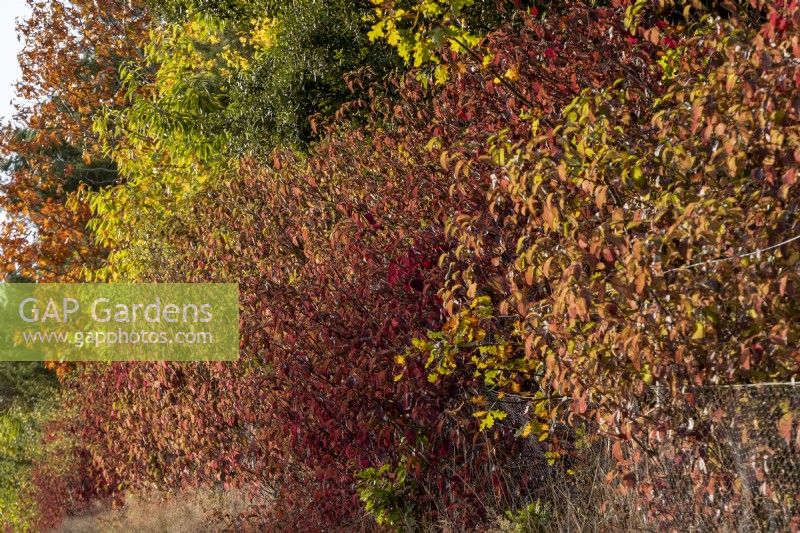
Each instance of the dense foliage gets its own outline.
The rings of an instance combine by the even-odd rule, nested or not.
[[[7,132],[8,178],[2,191],[8,270],[46,280],[239,282],[241,291],[241,358],[235,363],[91,363],[61,370],[63,414],[45,427],[52,450],[30,460],[39,525],[45,528],[94,501],[119,500],[126,491],[244,487],[254,496],[248,518],[276,530],[486,529],[501,516],[521,527],[542,527],[558,506],[546,484],[580,469],[581,451],[606,442],[615,463],[604,480],[637,500],[637,510],[649,525],[676,527],[683,510],[667,496],[670,482],[646,461],[689,468],[696,512],[717,528],[730,524],[748,490],[724,465],[713,426],[695,424],[687,414],[707,387],[794,379],[799,373],[798,307],[800,116],[800,9],[797,2],[613,2],[546,4],[440,0],[356,2],[184,1],[126,4],[110,1],[38,7],[22,31],[34,44],[74,38],[76,58],[96,57],[89,70],[65,70],[29,55],[23,90],[42,99],[24,114],[26,129]],[[789,401],[774,407],[779,445],[759,452],[765,464],[800,449],[800,405]],[[797,493],[759,478],[761,492],[796,518]],[[93,30],[130,16],[124,35]],[[84,87],[77,115],[62,87]],[[718,409],[715,421],[737,414]]]
[[[97,138],[92,132],[93,117],[102,106],[123,106],[123,96],[117,72],[120,64],[137,53],[147,21],[147,15],[132,2],[57,1],[48,3],[31,2],[31,17],[19,24],[18,31],[25,44],[19,58],[22,75],[17,87],[23,102],[17,114],[23,127],[5,126],[2,135],[4,179],[0,183],[5,220],[0,237],[4,258],[3,273],[33,277],[38,280],[80,280],[83,268],[96,268],[104,252],[95,246],[84,230],[89,213],[88,207],[67,208],[67,199],[82,185],[95,189],[115,183],[117,176],[116,165],[101,153]]]
[[[39,363],[13,363],[5,362],[0,365],[0,521],[15,530],[23,530],[35,519],[37,509],[29,503],[33,486],[31,479],[32,469],[36,461],[45,460],[45,449],[40,443],[42,427],[54,416],[56,377]]]

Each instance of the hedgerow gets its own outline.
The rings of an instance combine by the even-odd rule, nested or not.
[[[545,484],[571,476],[597,441],[608,442],[614,465],[604,481],[637,500],[642,521],[652,526],[679,527],[680,503],[668,497],[669,480],[646,465],[689,466],[695,510],[716,528],[731,524],[746,490],[717,454],[714,429],[686,417],[704,387],[791,379],[798,375],[798,219],[797,166],[800,160],[797,95],[800,80],[797,2],[613,2],[508,8],[507,21],[486,33],[468,17],[484,3],[425,1],[357,5],[373,32],[358,43],[384,40],[418,69],[388,77],[353,71],[366,60],[357,54],[332,71],[354,91],[348,96],[327,77],[319,89],[332,97],[321,108],[299,107],[286,123],[314,135],[230,125],[262,110],[254,100],[277,91],[261,70],[288,56],[280,29],[292,16],[242,21],[238,2],[179,2],[167,25],[154,27],[142,59],[121,69],[128,102],[97,117],[96,132],[122,176],[114,186],[70,196],[76,208],[92,207],[91,234],[111,252],[103,268],[90,271],[101,280],[239,282],[241,291],[241,359],[235,363],[86,364],[67,373],[64,384],[68,416],[57,432],[73,437],[75,467],[40,479],[39,495],[48,496],[48,484],[76,493],[78,503],[156,487],[174,490],[203,486],[248,487],[259,497],[250,512],[261,524],[277,530],[480,529],[499,521],[543,527],[560,508]],[[764,460],[797,452],[797,408],[788,402],[775,407],[780,445],[764,451]],[[764,480],[763,493],[787,509],[796,509],[796,494]],[[259,64],[259,49],[277,55]],[[737,413],[718,410],[717,421]]]
[[[586,423],[600,435],[612,435],[622,488],[636,490],[667,523],[682,514],[664,494],[670,481],[646,476],[638,466],[646,455],[659,455],[677,465],[692,460],[697,513],[729,521],[743,492],[714,456],[715,440],[681,416],[694,402],[695,387],[788,379],[798,373],[797,333],[791,327],[799,312],[793,292],[797,282],[797,122],[796,5],[753,4],[754,14],[703,14],[688,20],[690,31],[679,32],[662,19],[626,34],[618,24],[609,30],[622,41],[614,46],[629,62],[601,63],[610,77],[600,84],[582,84],[580,93],[554,117],[532,114],[532,133],[520,139],[512,126],[486,136],[486,166],[478,166],[474,154],[446,146],[439,157],[456,174],[455,214],[449,217],[447,235],[457,242],[440,264],[450,273],[439,293],[447,310],[465,309],[477,294],[491,300],[497,311],[458,315],[444,333],[449,351],[427,342],[417,346],[434,377],[465,365],[490,384],[515,395],[519,382],[535,378],[533,401],[548,406],[522,432],[537,432],[555,454],[567,453],[569,446],[547,435],[560,422],[574,427]],[[539,72],[546,70],[548,49],[553,63],[574,57],[598,58],[590,51],[572,55],[569,43],[544,50],[545,61],[528,64]],[[458,332],[463,320],[481,321],[469,337],[488,340],[468,344]],[[794,505],[792,496],[776,488],[764,489],[785,505]],[[518,68],[511,53],[499,70]],[[569,75],[548,76],[544,72],[534,79],[567,80]],[[797,415],[785,406],[787,421]]]

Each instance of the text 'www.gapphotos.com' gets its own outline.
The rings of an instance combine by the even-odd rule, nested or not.
[[[115,331],[102,331],[76,332],[54,331],[45,332],[41,331],[29,331],[23,332],[23,337],[26,344],[43,344],[47,345],[56,344],[70,345],[78,348],[123,345],[164,345],[171,344],[194,345],[214,344],[214,337],[213,333],[205,331],[196,332],[192,331],[167,332],[163,331],[128,331],[119,329]]]

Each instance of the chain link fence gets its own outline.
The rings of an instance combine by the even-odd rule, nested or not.
[[[682,393],[678,401],[657,388],[639,401],[638,409],[643,413],[658,410],[671,424],[661,447],[644,451],[640,446],[624,444],[621,449],[630,462],[626,478],[620,472],[612,438],[592,438],[592,430],[573,431],[569,439],[575,447],[553,466],[548,466],[538,445],[532,442],[528,457],[520,458],[520,466],[529,473],[533,471],[541,480],[541,490],[534,494],[521,495],[516,507],[535,501],[544,503],[516,531],[729,531],[738,533],[800,531],[800,383],[789,382],[696,388]],[[524,406],[507,405],[511,426],[525,420]]]
[[[678,438],[695,440],[700,443],[698,456],[682,458],[681,462],[665,462],[666,476],[672,483],[663,495],[685,512],[672,519],[674,525],[707,530],[721,528],[739,532],[785,531],[797,529],[800,525],[800,445],[797,423],[800,412],[800,385],[793,383],[764,383],[758,384],[701,388],[694,391],[694,405],[690,407]]]
[[[682,405],[664,411],[671,419],[673,429],[662,447],[638,455],[626,486],[626,480],[612,479],[617,462],[613,456],[611,441],[602,441],[582,450],[578,447],[572,483],[573,495],[551,494],[556,514],[560,499],[578,500],[568,505],[578,509],[582,503],[596,508],[596,515],[584,510],[584,523],[574,522],[563,530],[598,530],[776,532],[800,530],[800,383],[791,382],[697,388],[683,393],[683,401],[671,403],[659,393],[641,401],[651,408],[654,404]],[[633,457],[634,445],[625,448],[627,457]]]

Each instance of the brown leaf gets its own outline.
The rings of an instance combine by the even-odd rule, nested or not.
[[[588,407],[588,403],[587,399],[588,393],[584,391],[584,394],[580,396],[577,400],[573,401],[573,411],[578,414],[582,414],[586,413]]]
[[[637,294],[641,295],[644,291],[646,284],[648,275],[645,271],[641,271],[637,276],[635,282],[635,287]]]
[[[791,442],[791,435],[793,424],[793,416],[792,412],[787,412],[781,417],[777,423],[777,427],[779,436],[785,440],[788,446]]]
[[[627,462],[624,456],[621,445],[620,440],[616,440],[612,446],[612,455],[617,462],[621,464],[625,464]]]
[[[607,202],[607,198],[608,186],[600,186],[595,191],[595,203],[598,209],[602,209]]]

